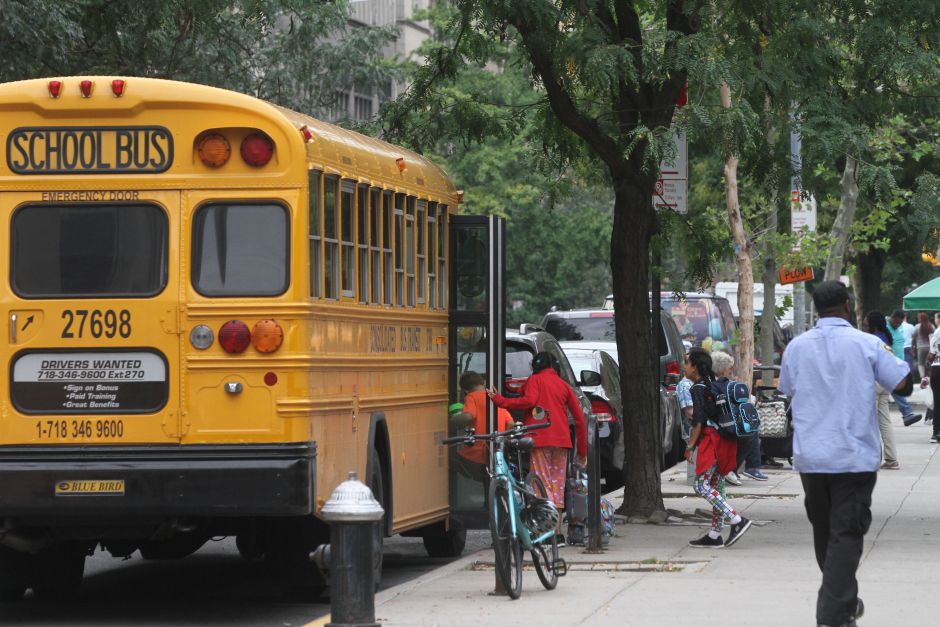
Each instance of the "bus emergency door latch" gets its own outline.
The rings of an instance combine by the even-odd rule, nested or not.
[[[224,385],[226,392],[230,394],[237,394],[242,392],[243,388],[242,383],[238,382],[226,382]]]

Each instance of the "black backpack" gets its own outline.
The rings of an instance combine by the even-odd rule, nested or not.
[[[712,387],[715,395],[715,403],[718,409],[717,415],[714,419],[720,436],[729,439],[733,439],[757,435],[760,430],[760,419],[756,407],[750,401],[750,396],[748,386],[741,382],[728,380],[723,382],[715,382]]]

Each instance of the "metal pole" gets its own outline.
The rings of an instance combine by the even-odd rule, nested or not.
[[[792,174],[791,179],[791,192],[802,192],[801,134],[798,125],[798,121],[795,108],[790,115],[790,153]],[[793,297],[794,319],[794,334],[797,335],[805,331],[807,327],[805,285],[802,281],[794,285]],[[791,197],[791,208],[793,200]]]
[[[592,414],[587,419],[588,454],[587,458],[588,490],[588,539],[585,553],[602,553],[600,500],[601,496],[599,464],[599,443],[596,417]]]

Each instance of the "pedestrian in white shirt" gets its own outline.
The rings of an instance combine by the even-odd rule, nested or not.
[[[858,592],[856,573],[862,553],[864,536],[871,524],[871,498],[882,456],[878,418],[875,409],[876,384],[909,396],[914,386],[909,367],[875,336],[851,327],[852,309],[848,289],[837,281],[824,281],[812,294],[819,318],[814,328],[796,337],[787,347],[783,357],[779,388],[791,398],[794,466],[800,473],[805,495],[804,504],[812,527],[816,559],[822,574],[822,583],[817,596],[816,619],[819,626],[853,626],[865,609]]]

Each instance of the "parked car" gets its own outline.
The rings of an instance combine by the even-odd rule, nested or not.
[[[675,387],[681,377],[682,365],[685,360],[685,349],[673,319],[661,311],[660,362],[661,439],[663,454],[663,469],[669,468],[683,459],[685,442],[682,437],[681,415],[675,391]],[[617,350],[614,340],[614,327],[613,310],[578,310],[549,312],[543,319],[543,327],[568,347],[579,343],[584,347],[607,351],[616,362]],[[618,456],[615,450],[614,459]]]
[[[731,305],[726,298],[709,294],[687,292],[683,293],[661,292],[661,306],[663,311],[668,313],[673,317],[680,332],[682,339],[693,346],[703,346],[709,350],[716,349],[727,350],[735,340],[736,325]],[[613,311],[613,295],[608,295],[602,309],[609,311]]]

